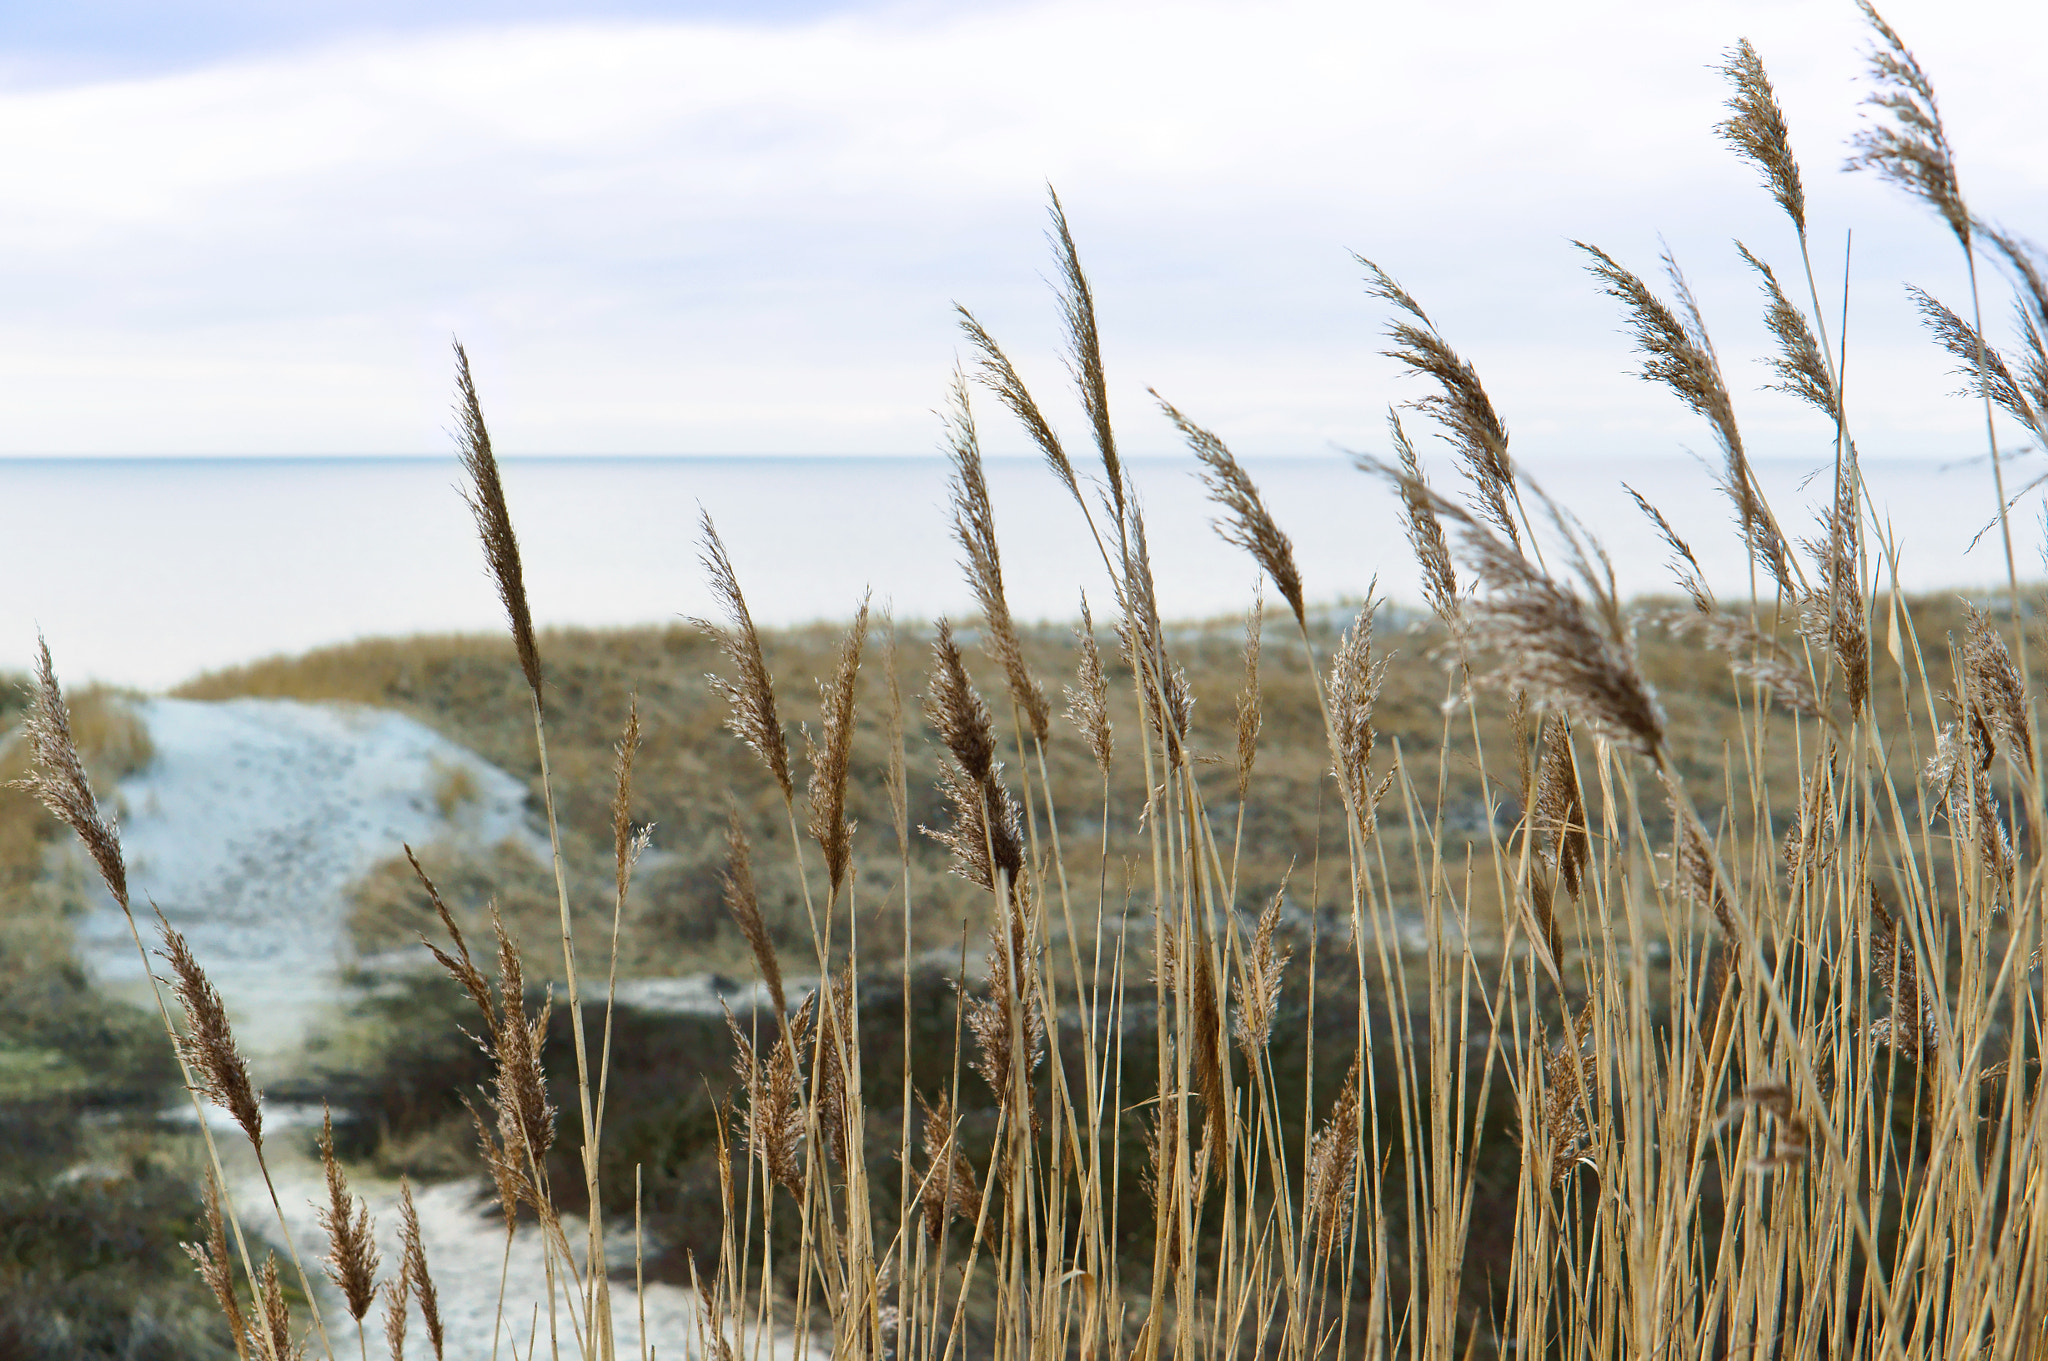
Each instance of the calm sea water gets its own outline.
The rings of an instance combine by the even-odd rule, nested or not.
[[[0,460],[8,523],[0,538],[0,668],[24,667],[41,627],[65,676],[159,689],[207,669],[368,635],[501,627],[450,458],[203,459]],[[716,518],[758,620],[783,624],[847,616],[866,586],[905,619],[971,611],[947,530],[945,462],[932,457],[692,457],[508,459],[503,478],[523,546],[533,611],[544,625],[660,622],[707,611],[695,530],[700,505]],[[1745,593],[1749,576],[1723,501],[1698,463],[1670,460],[1533,463],[1528,471],[1607,543],[1624,593],[1670,590],[1664,550],[1620,487],[1624,478],[1661,507],[1698,553],[1718,590]],[[1361,596],[1374,581],[1394,600],[1415,600],[1415,574],[1388,489],[1336,459],[1245,460],[1294,543],[1311,597]],[[1012,608],[1023,619],[1075,618],[1082,588],[1108,613],[1109,587],[1079,511],[1037,460],[995,459],[988,467]],[[1967,553],[1968,540],[1994,509],[1988,466],[1871,462],[1867,481],[1903,544],[1901,578],[1911,589],[1979,588],[2005,577],[1995,534]],[[1190,459],[1133,464],[1148,518],[1163,611],[1187,619],[1242,611],[1256,577],[1248,558],[1217,538]],[[1789,534],[1806,535],[1828,479],[1802,487],[1810,465],[1770,464],[1759,474]],[[2022,573],[2040,575],[2040,493],[2013,511]],[[1445,466],[1434,477],[1448,491],[1456,479]]]

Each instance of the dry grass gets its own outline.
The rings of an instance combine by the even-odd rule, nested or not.
[[[2011,576],[2002,607],[1906,601],[1865,499],[1827,343],[1756,255],[1782,376],[1815,401],[1835,478],[1810,537],[1790,536],[1749,471],[1727,379],[1675,263],[1669,303],[1610,255],[1591,253],[1655,380],[1710,426],[1756,584],[1747,600],[1717,604],[1666,524],[1688,606],[1625,607],[1597,542],[1520,476],[1486,388],[1410,293],[1369,263],[1369,292],[1394,308],[1391,357],[1434,386],[1416,405],[1453,439],[1470,502],[1434,493],[1397,422],[1390,478],[1429,579],[1434,622],[1311,608],[1282,529],[1219,437],[1167,407],[1207,469],[1224,539],[1248,551],[1291,610],[1286,638],[1160,620],[1136,492],[1117,456],[1091,289],[1056,199],[1053,237],[1072,374],[1105,479],[1091,502],[1047,417],[993,338],[963,312],[980,371],[1074,497],[1116,587],[1118,650],[1013,625],[964,380],[954,382],[955,528],[982,611],[988,676],[948,620],[864,653],[865,611],[850,635],[759,632],[707,517],[705,561],[728,617],[702,631],[534,635],[474,385],[458,372],[464,463],[513,639],[375,643],[202,679],[186,692],[365,699],[404,708],[531,779],[557,852],[546,869],[421,859],[365,889],[357,933],[378,941],[420,924],[482,1044],[477,1140],[507,1224],[537,1222],[557,1286],[545,1303],[554,1352],[611,1361],[614,1269],[602,1214],[572,1242],[565,1210],[640,1202],[648,1128],[613,1091],[656,1038],[577,979],[675,964],[695,928],[783,995],[769,1015],[732,1019],[733,1076],[705,1098],[693,1204],[701,1355],[748,1355],[795,1331],[847,1358],[1630,1357],[2032,1357],[2048,1349],[2048,1093],[2040,1079],[2047,808],[2029,672],[2039,603]],[[1881,124],[1860,140],[1861,161],[1929,203],[1969,252],[1975,239],[1926,74],[1869,8]],[[1761,60],[1744,44],[1723,67],[1736,90],[1723,134],[1759,169],[1804,242],[1805,191]],[[256,1270],[230,1205],[199,1255],[250,1300],[247,1349],[282,1360],[303,1343],[272,1262]],[[83,835],[118,894],[118,865],[46,675],[36,717],[40,792]],[[173,942],[192,1083],[229,1108],[262,1154],[230,1035]],[[778,676],[824,679],[804,840]],[[376,1287],[338,1171],[327,1222],[359,1326]],[[2021,381],[1989,363],[1979,321],[1938,326],[1991,412]],[[1052,724],[1041,676],[1070,675],[1071,725]],[[533,989],[543,970],[566,984],[560,1021]],[[633,868],[651,819],[670,858]],[[530,963],[517,942],[554,936],[560,961]],[[432,1296],[408,1250],[402,1295]],[[924,730],[906,731],[904,695],[923,695]]]

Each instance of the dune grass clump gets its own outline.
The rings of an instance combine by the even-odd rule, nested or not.
[[[1626,606],[1600,543],[1522,471],[1484,381],[1407,289],[1366,261],[1368,292],[1393,308],[1389,356],[1431,387],[1407,409],[1451,442],[1465,492],[1439,492],[1395,411],[1391,457],[1361,460],[1399,498],[1434,616],[1435,669],[1394,676],[1370,600],[1340,632],[1319,624],[1284,530],[1223,438],[1159,397],[1200,462],[1221,533],[1269,579],[1295,626],[1271,638],[1254,603],[1221,722],[1196,709],[1190,641],[1160,620],[1140,491],[1118,453],[1091,287],[1057,198],[1051,235],[1069,368],[1097,458],[1085,472],[997,339],[962,308],[975,373],[954,376],[945,423],[955,534],[980,621],[934,628],[920,694],[905,694],[897,629],[849,592],[853,628],[818,648],[819,704],[800,783],[771,654],[708,514],[702,554],[725,617],[702,625],[758,807],[695,787],[718,831],[716,888],[771,1003],[728,1018],[730,1076],[701,1112],[714,1157],[686,1270],[699,1306],[692,1354],[726,1359],[797,1349],[871,1358],[1606,1357],[2032,1357],[2048,1349],[2048,1102],[2041,1087],[2044,787],[2030,668],[2040,604],[2020,586],[2001,472],[1994,486],[2010,594],[1954,614],[1946,642],[1896,586],[1897,546],[1871,512],[1807,245],[1809,198],[1761,58],[1744,42],[1727,54],[1729,144],[1755,167],[1794,228],[1810,315],[1753,251],[1778,378],[1823,416],[1824,506],[1805,533],[1768,502],[1747,460],[1735,394],[1675,259],[1658,287],[1597,245],[1581,246],[1640,354],[1643,373],[1706,423],[1723,455],[1716,476],[1753,569],[1746,600],[1718,600],[1673,525],[1648,502],[1687,605]],[[554,639],[536,634],[477,389],[458,348],[459,436],[476,522],[513,637],[497,683],[528,732],[551,841],[552,908],[566,1016],[559,1019],[502,912],[479,951],[419,858],[408,857],[432,950],[477,1037],[474,1135],[511,1243],[530,1224],[550,1265],[547,1299],[499,1302],[501,1332],[530,1316],[555,1355],[615,1358],[626,1260],[643,1282],[642,1160],[631,1163],[632,1252],[613,1240],[626,1190],[613,1097],[636,1032],[613,998],[647,826],[633,815],[656,710],[620,704],[608,768],[571,743],[585,788],[558,800],[549,733],[590,720],[551,687]],[[1876,94],[1855,159],[1928,204],[1970,257],[1989,239],[2020,277],[2021,362],[1930,297],[1923,309],[1991,414],[2037,415],[2044,296],[2031,247],[1982,227],[1966,203],[1926,73],[1869,6]],[[1087,523],[1117,619],[1100,638],[1087,600],[1058,716],[1043,655],[1011,620],[972,403],[977,383],[1020,422]],[[213,1159],[207,1242],[192,1249],[245,1358],[346,1353],[314,1306],[309,1334],[280,1285],[306,1268],[258,1258]],[[164,924],[162,1020],[194,1095],[223,1105],[262,1158],[261,1106],[200,963]],[[361,1340],[379,1292],[394,1350],[417,1311],[439,1357],[442,1333],[415,1221],[384,1277],[327,1135],[329,1265]],[[94,799],[47,656],[35,686],[33,788],[79,835],[125,909],[118,830]],[[1314,836],[1281,872],[1258,858],[1279,765],[1268,720],[1287,691],[1316,716]],[[1731,723],[1704,735],[1678,676],[1718,675]],[[609,856],[603,895],[572,890],[570,861]],[[770,866],[796,903],[778,928],[763,910]],[[942,892],[912,866],[936,851],[959,881]]]

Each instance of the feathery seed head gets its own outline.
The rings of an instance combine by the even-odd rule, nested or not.
[[[764,983],[768,986],[778,1016],[788,1015],[788,1009],[778,957],[770,940],[760,911],[756,886],[751,867],[750,847],[741,825],[738,811],[735,806],[729,812],[727,835],[727,866],[721,877],[725,905],[751,949]]]
[[[1092,616],[1084,593],[1081,598],[1081,623],[1076,632],[1079,656],[1075,685],[1064,687],[1064,695],[1068,702],[1067,717],[1082,734],[1100,770],[1107,777],[1113,752],[1113,734],[1108,715],[1108,689],[1099,648],[1095,640]]]
[[[184,938],[159,911],[158,918],[163,947],[156,953],[170,965],[173,977],[166,981],[184,1011],[185,1031],[173,1039],[200,1094],[228,1112],[255,1148],[262,1149],[261,1094],[252,1085],[245,1060],[236,1045],[224,1003]]]
[[[1267,1046],[1282,986],[1285,967],[1291,956],[1291,948],[1275,937],[1286,894],[1285,877],[1259,918],[1251,950],[1235,982],[1235,1038],[1248,1063],[1257,1064],[1259,1052]]]
[[[227,1323],[240,1361],[249,1361],[249,1329],[234,1282],[234,1273],[220,1201],[220,1187],[216,1174],[209,1167],[203,1191],[207,1236],[203,1243],[180,1243],[181,1248],[195,1264],[198,1273],[214,1296]]]
[[[380,1262],[366,1203],[349,1194],[346,1178],[335,1155],[331,1112],[323,1108],[323,1123],[318,1142],[329,1203],[318,1208],[318,1221],[328,1237],[329,1251],[323,1262],[327,1274],[342,1294],[350,1317],[360,1324],[376,1299],[375,1273]]]
[[[1747,460],[1728,390],[1696,303],[1674,259],[1668,253],[1663,257],[1679,309],[1675,312],[1640,279],[1600,249],[1583,242],[1573,242],[1594,261],[1587,268],[1603,283],[1603,292],[1624,304],[1630,332],[1644,358],[1641,378],[1666,386],[1690,409],[1708,421],[1724,454],[1723,490],[1733,502],[1744,538],[1753,556],[1787,595],[1795,595],[1790,558]]]
[[[283,1290],[274,1253],[266,1255],[264,1267],[254,1286],[261,1318],[251,1323],[250,1349],[276,1361],[304,1361],[305,1349],[294,1339],[288,1301]]]
[[[2004,638],[1986,613],[1966,601],[1968,631],[1961,654],[1965,679],[1971,705],[2005,742],[2014,760],[2031,771],[2034,762],[2025,687]]]
[[[1686,592],[1696,610],[1702,614],[1713,614],[1717,608],[1715,599],[1697,559],[1690,547],[1675,531],[1660,511],[1631,486],[1623,482],[1623,486],[1646,517],[1650,519],[1661,537],[1673,553],[1670,565],[1677,581]]]
[[[1014,367],[995,340],[966,308],[955,304],[961,328],[981,357],[977,367],[979,380],[1017,417],[1055,475],[1080,505],[1086,506],[1073,467],[1058,438]]]
[[[400,1203],[402,1267],[399,1277],[406,1282],[410,1293],[417,1297],[423,1320],[436,1361],[442,1361],[444,1349],[444,1324],[438,1310],[438,1292],[428,1267],[417,1213],[408,1181],[402,1178]]]
[[[1416,451],[1407,436],[1396,411],[1388,409],[1389,432],[1404,476],[1400,482],[1403,530],[1422,570],[1424,596],[1455,639],[1461,631],[1462,621],[1456,575],[1445,534],[1428,496],[1419,493],[1429,488]],[[1368,464],[1360,463],[1361,470],[1372,471]]]
[[[1082,268],[1064,211],[1056,193],[1048,184],[1049,212],[1053,229],[1049,236],[1058,260],[1059,278],[1056,287],[1068,339],[1070,371],[1079,393],[1103,465],[1112,514],[1121,524],[1126,506],[1123,475],[1110,420],[1106,385],[1091,285]]]
[[[1733,89],[1726,103],[1730,116],[1715,128],[1725,142],[1758,169],[1771,193],[1803,237],[1806,229],[1805,202],[1799,169],[1792,152],[1784,113],[1758,54],[1746,38],[1726,52],[1721,70]]]
[[[55,677],[48,645],[39,632],[36,672],[28,688],[30,706],[22,727],[31,753],[30,773],[14,785],[29,792],[78,836],[94,861],[108,889],[125,913],[129,908],[128,886],[114,813],[102,807],[93,792],[71,730],[69,709]]]
[[[1842,416],[1832,373],[1803,312],[1786,297],[1771,268],[1738,240],[1738,253],[1760,274],[1768,302],[1765,317],[1766,325],[1778,343],[1779,355],[1766,361],[1782,380],[1769,388],[1802,399],[1838,423]]]
[[[1343,636],[1329,664],[1326,686],[1337,761],[1332,773],[1341,781],[1362,821],[1371,822],[1369,768],[1376,741],[1373,712],[1391,657],[1373,658],[1372,622],[1379,603],[1368,590],[1367,601]]]
[[[1358,1052],[1330,1112],[1312,1140],[1308,1156],[1307,1210],[1313,1226],[1318,1254],[1326,1257],[1335,1247],[1348,1225],[1357,1170],[1359,1136],[1362,1126],[1362,1051]]]
[[[869,598],[865,593],[855,621],[842,643],[837,667],[831,680],[821,685],[823,744],[805,740],[812,773],[809,785],[809,830],[819,844],[825,860],[829,882],[835,892],[843,885],[850,861],[852,825],[845,816],[845,801],[855,723],[855,689],[869,615]]]
[[[2039,432],[2044,424],[2042,415],[2011,371],[2005,358],[1981,336],[1975,328],[1934,297],[1910,283],[1907,287],[1924,324],[1958,365],[1952,372],[1965,380],[1967,395],[1991,400],[2022,423]]]
[[[1565,891],[1576,898],[1582,895],[1584,874],[1590,862],[1590,838],[1588,820],[1571,744],[1569,724],[1561,719],[1549,725],[1542,761],[1536,779],[1536,794],[1532,809],[1532,825],[1542,838],[1539,845],[1546,861],[1554,868]]]
[[[985,647],[1002,668],[1012,697],[1027,720],[1033,736],[1042,742],[1049,733],[1050,712],[1043,688],[1031,677],[1006,597],[990,499],[964,377],[956,369],[951,390],[951,411],[946,420],[948,449],[953,468],[951,487],[954,537],[965,556],[962,564],[986,625]]]
[[[1236,758],[1237,796],[1241,805],[1248,794],[1251,773],[1263,724],[1263,708],[1259,670],[1263,615],[1263,591],[1256,593],[1253,607],[1247,616],[1244,649],[1245,683],[1236,700]]]
[[[1295,561],[1292,544],[1265,507],[1256,486],[1222,441],[1209,431],[1191,422],[1155,391],[1147,389],[1186,439],[1206,470],[1200,475],[1211,499],[1228,513],[1213,524],[1222,539],[1247,551],[1263,571],[1270,576],[1302,626],[1306,628],[1302,581]]]
[[[921,1137],[927,1168],[921,1179],[919,1195],[927,1237],[936,1243],[948,1216],[972,1222],[977,1218],[980,1196],[973,1167],[957,1144],[957,1123],[947,1098],[942,1094],[935,1105],[926,1102],[920,1093],[917,1100],[922,1114]]]
[[[1879,116],[1851,137],[1852,155],[1845,168],[1873,170],[1883,179],[1935,210],[1966,250],[1971,242],[1972,220],[1961,196],[1954,161],[1931,82],[1911,52],[1868,0],[1856,0],[1877,41],[1866,55],[1866,69],[1875,89],[1863,101],[1877,110]]]
[[[724,625],[700,618],[690,622],[712,637],[732,664],[736,674],[731,682],[712,675],[707,677],[713,688],[727,699],[730,711],[727,727],[761,759],[789,803],[794,797],[787,745],[777,712],[772,683],[758,635],[727,553],[707,511],[701,514],[702,560],[713,591],[728,619]]]
[[[460,460],[471,481],[463,496],[472,513],[498,595],[506,611],[520,666],[536,706],[544,709],[540,662],[523,577],[520,554],[492,447],[464,348],[457,341],[454,346],[458,395],[455,411]]]

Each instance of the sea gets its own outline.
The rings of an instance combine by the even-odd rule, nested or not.
[[[158,692],[212,669],[369,636],[499,629],[503,616],[482,562],[454,457],[13,458],[0,460],[0,495],[11,512],[0,532],[0,671],[25,669],[43,635],[64,678]],[[540,625],[653,625],[708,613],[699,517],[715,521],[758,623],[776,625],[848,619],[865,593],[905,621],[973,613],[950,533],[947,462],[935,456],[509,457],[501,465],[534,613]],[[1623,485],[1653,502],[1692,547],[1717,592],[1746,599],[1752,580],[1728,504],[1707,465],[1682,457],[1527,462],[1521,470],[1604,545],[1622,595],[1671,594],[1670,555]],[[1294,548],[1311,601],[1354,601],[1373,591],[1397,604],[1418,602],[1417,574],[1388,485],[1335,456],[1243,460]],[[1898,547],[1897,581],[1907,590],[1985,593],[2007,577],[1997,530],[1970,545],[1997,509],[1988,463],[1895,460],[1864,465],[1873,509]],[[1085,519],[1064,486],[1035,458],[991,458],[987,467],[1008,596],[1020,621],[1076,620],[1084,592],[1101,621],[1113,614],[1109,582]],[[1146,458],[1129,463],[1148,527],[1162,613],[1186,621],[1238,616],[1250,605],[1259,576],[1246,553],[1221,539],[1192,458]],[[1813,536],[1831,477],[1810,463],[1761,462],[1757,475],[1789,537]],[[2042,492],[2021,497],[2009,516],[2022,578],[2042,576]],[[2007,491],[2016,493],[2038,470],[2024,461],[2007,468]],[[1448,464],[1432,473],[1439,489],[1456,496],[1460,482]]]

